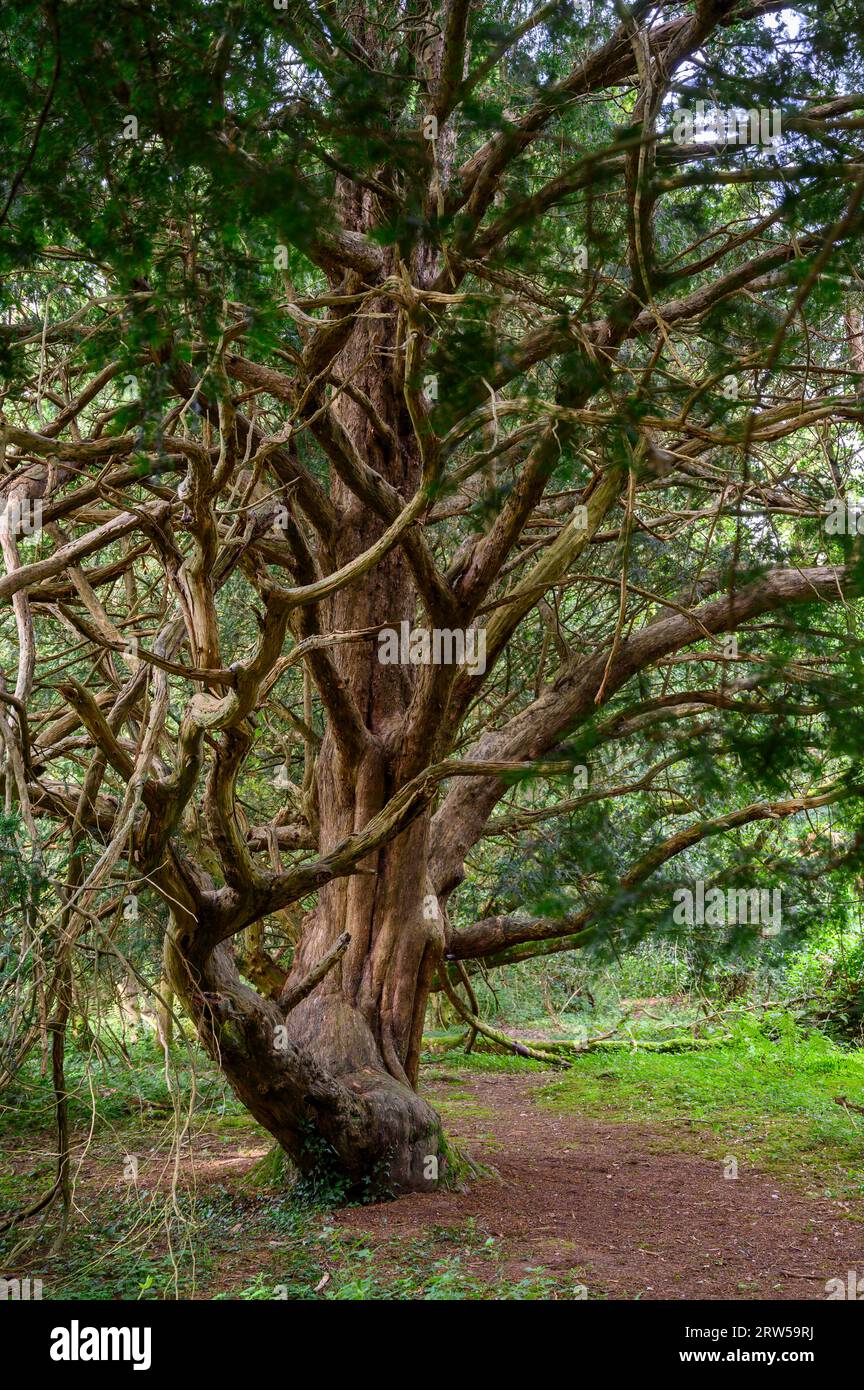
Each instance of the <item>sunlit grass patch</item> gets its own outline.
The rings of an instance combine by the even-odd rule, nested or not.
[[[704,1147],[708,1134],[711,1157],[733,1157],[801,1179],[807,1190],[829,1196],[864,1197],[864,1054],[843,1050],[819,1034],[798,1034],[790,1020],[779,1018],[757,1027],[746,1021],[736,1026],[734,1043],[713,1050],[671,1054],[643,1052],[590,1054],[577,1058],[573,1068],[541,1087],[540,1102],[555,1108],[614,1121],[675,1128],[674,1142],[677,1147]],[[700,1135],[681,1133],[688,1128],[701,1131]]]

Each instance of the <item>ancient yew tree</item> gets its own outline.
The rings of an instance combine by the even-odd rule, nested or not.
[[[856,709],[861,699],[856,491],[862,446],[864,106],[860,16],[853,7],[724,0],[654,4],[362,0],[353,6],[259,0],[19,0],[4,7],[2,29],[0,256],[2,387],[2,748],[6,825],[26,874],[4,909],[4,1071],[42,1041],[53,1046],[62,1127],[63,1034],[85,1008],[95,955],[119,951],[130,919],[151,944],[136,967],[203,1044],[246,1106],[303,1169],[327,1158],[354,1189],[427,1189],[447,1171],[439,1117],[416,1090],[426,1008],[438,994],[473,1029],[477,971],[610,938],[626,943],[671,914],[673,888],[694,878],[794,893],[859,853]]]

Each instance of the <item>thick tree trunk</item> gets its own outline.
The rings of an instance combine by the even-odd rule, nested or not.
[[[346,932],[351,936],[346,952],[319,985],[285,1016],[240,980],[230,945],[186,966],[177,951],[189,956],[182,929],[173,929],[166,956],[172,981],[196,1019],[200,1035],[239,1097],[305,1172],[327,1161],[347,1177],[353,1190],[373,1195],[434,1187],[444,1170],[441,1126],[437,1115],[416,1093],[424,1018],[431,982],[444,954],[443,920],[423,908],[431,889],[427,874],[429,817],[424,815],[353,874],[327,884],[305,922],[289,981],[302,980]],[[413,690],[413,670],[379,663],[377,641],[364,641],[332,648],[331,659],[367,733],[361,749],[349,748],[330,718],[316,768],[321,854],[364,827],[405,780],[404,732]],[[339,365],[341,375],[367,393],[396,443],[386,448],[362,408],[346,397],[339,402],[339,419],[358,456],[406,497],[415,491],[421,473],[416,442],[405,406],[379,365],[396,348],[396,326],[391,315],[371,318]],[[369,574],[321,607],[320,620],[326,631],[346,631],[415,621],[417,595],[402,551],[393,551]],[[333,474],[332,493],[344,516],[331,558],[339,567],[379,538],[386,524]],[[431,750],[414,750],[422,766]]]
[[[201,1041],[241,1101],[282,1146],[302,1173],[343,1182],[346,1195],[379,1200],[403,1191],[432,1190],[445,1171],[445,1151],[439,1116],[416,1092],[405,1076],[396,1076],[386,1067],[375,1028],[355,1001],[335,982],[327,980],[286,1018],[278,1004],[261,996],[239,977],[230,943],[222,943],[205,960],[190,959],[190,937],[175,919],[166,938],[166,971],[195,1023]]]

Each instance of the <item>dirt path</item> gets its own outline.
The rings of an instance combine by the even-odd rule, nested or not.
[[[737,1181],[724,1179],[721,1162],[665,1150],[656,1130],[565,1115],[537,1104],[538,1076],[462,1074],[430,1085],[431,1097],[445,1102],[454,1089],[471,1101],[448,1105],[448,1131],[471,1156],[494,1165],[501,1179],[473,1182],[468,1192],[406,1197],[382,1206],[349,1209],[336,1216],[340,1226],[368,1232],[383,1242],[420,1234],[432,1227],[457,1226],[474,1217],[479,1229],[500,1239],[507,1275],[519,1280],[529,1267],[543,1266],[555,1275],[587,1286],[589,1297],[660,1299],[825,1299],[825,1282],[853,1270],[864,1275],[864,1225],[847,1218],[839,1204],[800,1196],[770,1177],[741,1167]]]

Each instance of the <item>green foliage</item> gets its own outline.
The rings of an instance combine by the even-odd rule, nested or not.
[[[636,82],[602,73],[584,101],[567,79],[587,55],[608,45],[622,18],[612,4],[562,3],[513,43],[499,44],[527,14],[522,3],[469,5],[469,80],[440,147],[420,131],[431,93],[414,41],[428,17],[373,0],[357,11],[263,0],[17,1],[1,19],[0,364],[4,467],[31,466],[30,442],[7,456],[5,423],[41,434],[97,374],[108,376],[75,414],[54,464],[78,438],[113,448],[44,478],[63,534],[79,540],[97,512],[169,502],[170,522],[148,522],[134,563],[114,540],[86,562],[107,619],[149,641],[188,618],[190,563],[202,541],[181,483],[233,451],[255,478],[233,473],[212,503],[213,549],[231,573],[212,600],[225,664],[252,661],[274,587],[306,582],[360,535],[354,500],[325,538],[299,503],[297,551],[273,536],[264,501],[310,480],[330,499],[348,486],[333,460],[331,407],[365,414],[346,459],[393,464],[371,492],[397,503],[421,453],[410,392],[435,373],[439,396],[422,423],[445,453],[434,499],[408,532],[454,602],[518,503],[538,440],[555,441],[497,574],[482,585],[476,616],[498,622],[539,556],[566,533],[570,508],[611,476],[621,488],[592,543],[539,585],[505,649],[459,720],[441,709],[441,757],[468,755],[488,733],[519,731],[569,683],[585,697],[523,742],[488,833],[471,845],[447,914],[456,933],[485,917],[546,918],[546,933],[469,967],[482,1012],[553,1036],[614,1031],[637,1047],[688,1033],[706,1047],[692,1056],[591,1054],[548,1095],[630,1117],[649,1098],[664,1115],[681,1106],[761,1159],[783,1141],[805,1162],[808,1132],[852,1172],[860,1128],[824,1089],[834,1084],[860,1103],[858,1057],[833,1045],[864,1038],[864,947],[860,924],[864,675],[860,598],[784,605],[779,595],[739,624],[733,653],[696,619],[641,664],[638,643],[703,600],[731,612],[744,589],[809,567],[846,564],[861,590],[861,538],[825,532],[827,503],[862,489],[863,426],[847,316],[860,308],[861,215],[850,216],[861,122],[799,118],[864,85],[864,23],[851,0],[774,15],[739,8],[676,73],[646,141]],[[285,828],[305,830],[280,867],[304,863],[322,807],[310,752],[334,723],[319,670],[293,663],[219,748],[230,764],[230,812],[213,833],[214,732],[184,768],[186,801],[151,863],[152,805],[146,804],[109,876],[88,898],[74,957],[66,1083],[75,1134],[196,1123],[243,1129],[247,1115],[183,1038],[169,1055],[121,1030],[115,1004],[126,966],[155,981],[171,894],[151,887],[161,861],[187,856],[217,893],[237,878],[234,835]],[[221,1239],[250,1212],[261,1231],[286,1236],[291,1297],[316,1297],[323,1254],[340,1269],[322,1298],[565,1297],[541,1271],[519,1285],[494,1281],[495,1244],[468,1231],[444,1260],[420,1242],[388,1271],[365,1245],[319,1224],[333,1206],[389,1196],[385,1154],[358,1186],[310,1127],[303,1176],[271,1205],[221,1192],[179,1208],[209,1273]],[[15,813],[0,813],[0,1063],[13,1077],[0,1109],[4,1137],[44,1135],[54,1106],[42,993],[61,952],[67,847],[51,827],[38,854]],[[37,670],[29,705],[36,809],[70,824],[94,745],[76,724],[48,756],[41,739],[61,714],[56,685],[71,676],[113,703],[132,664],[82,637],[95,605],[62,572],[32,583]],[[192,1283],[190,1254],[132,1253],[142,1213],[131,1203],[102,1229],[111,1269],[79,1242],[65,1275],[76,1295],[163,1297]],[[783,105],[783,172],[769,150],[681,152],[667,138],[672,105],[706,99],[726,107]],[[748,888],[783,891],[782,933],[675,923],[672,896],[682,884]],[[86,871],[104,852],[144,720],[128,709],[76,848]],[[173,667],[154,774],[176,795],[195,683]],[[344,382],[338,335],[354,316],[392,329]],[[361,708],[423,762],[406,710],[354,691]],[[391,580],[412,568],[396,549],[355,604],[365,624]],[[262,945],[289,965],[297,926],[261,909]],[[15,611],[0,610],[2,689],[22,655]],[[532,1061],[480,1051],[465,1065],[483,1072],[537,1071]],[[238,1298],[270,1298],[277,1261],[238,1280]],[[408,383],[386,373],[409,342],[423,344]],[[733,1016],[769,996],[786,1007],[757,1026]],[[246,439],[222,429],[227,407],[250,413]],[[461,198],[460,183],[493,152],[503,155]],[[21,1204],[21,1178],[8,1176],[0,1201]],[[141,918],[128,921],[121,903],[133,882]],[[405,588],[399,613],[432,605]],[[451,1150],[452,1180],[470,1177],[469,1164]],[[240,357],[254,368],[251,382],[231,377]],[[680,319],[662,308],[700,295]],[[290,903],[299,918],[317,898]]]
[[[744,1017],[732,1026],[732,1041],[713,1050],[672,1055],[637,1052],[627,1055],[599,1054],[580,1057],[572,1069],[543,1088],[547,1105],[623,1123],[647,1118],[660,1127],[683,1120],[696,1128],[690,1140],[677,1131],[672,1142],[692,1146],[704,1155],[716,1159],[731,1155],[756,1167],[767,1167],[823,1196],[864,1196],[864,1115],[854,1107],[864,1107],[864,1055],[843,1049],[818,1032],[802,1032],[790,1014],[778,1010],[758,1022]]]
[[[389,1184],[389,1156],[385,1155],[366,1172],[359,1181],[346,1173],[333,1147],[309,1125],[301,1134],[302,1169],[292,1189],[292,1197],[297,1203],[314,1208],[332,1208],[342,1205],[349,1200],[362,1204],[378,1202],[394,1195]]]

